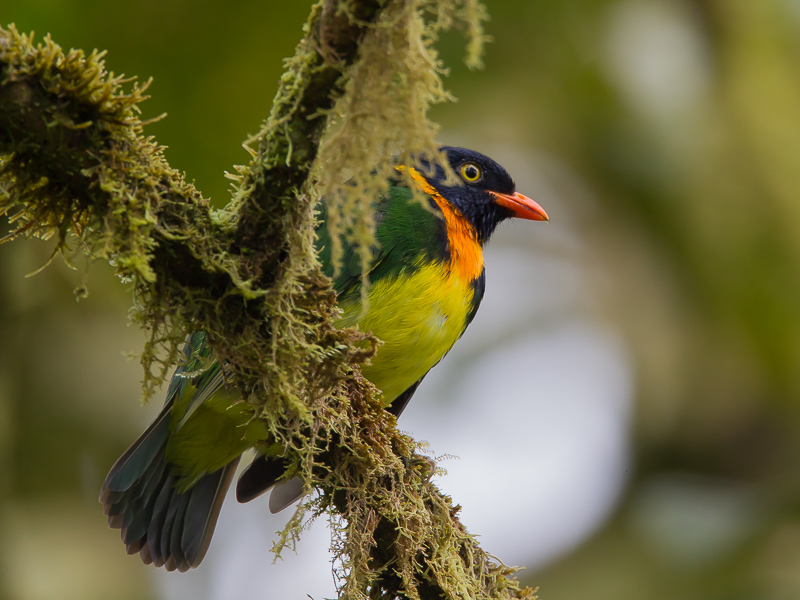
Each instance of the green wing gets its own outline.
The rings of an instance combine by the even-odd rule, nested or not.
[[[419,264],[444,260],[446,253],[446,234],[438,206],[432,200],[429,209],[422,206],[407,187],[395,184],[390,187],[388,194],[375,204],[376,232],[376,245],[370,250],[370,263],[367,267],[370,281],[374,282],[386,277],[396,276],[403,272],[413,272]],[[332,259],[332,240],[327,221],[327,207],[323,202],[320,207],[317,246],[321,263],[326,274],[333,279],[334,288],[340,300],[360,295],[364,268],[357,243],[347,238],[347,232],[340,232],[343,260],[337,271]]]

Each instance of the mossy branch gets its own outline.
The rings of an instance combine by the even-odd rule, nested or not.
[[[334,203],[333,210],[355,231],[362,248],[370,249],[372,225],[369,202],[385,183],[385,172],[372,169],[391,152],[433,152],[436,128],[425,118],[429,103],[447,99],[433,43],[439,31],[461,21],[469,35],[470,63],[477,64],[485,14],[478,0],[324,0],[315,4],[295,56],[288,61],[270,116],[253,141],[253,162],[237,169],[237,189],[231,204],[219,212],[165,160],[160,146],[144,134],[138,108],[147,87],[106,72],[102,53],[64,52],[47,37],[39,46],[12,26],[0,30],[0,210],[15,224],[6,241],[24,234],[56,239],[56,252],[69,253],[85,250],[94,258],[111,260],[119,276],[133,283],[136,319],[151,333],[143,354],[146,395],[164,379],[187,332],[205,329],[218,356],[231,367],[233,380],[264,431],[260,444],[282,444],[294,470],[322,494],[302,504],[285,531],[282,544],[293,541],[308,510],[331,514],[342,598],[533,598],[532,590],[519,587],[510,570],[484,553],[456,518],[458,509],[429,482],[429,463],[417,455],[415,442],[397,432],[393,417],[384,411],[377,391],[359,375],[358,366],[375,351],[377,341],[357,331],[335,329],[336,299],[329,280],[322,274],[313,249],[313,209],[321,192]],[[359,183],[345,194],[341,184],[347,173]]]

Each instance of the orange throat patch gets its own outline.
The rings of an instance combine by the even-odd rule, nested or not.
[[[482,248],[478,240],[477,233],[474,228],[461,212],[442,196],[425,178],[416,168],[409,168],[408,172],[418,189],[433,198],[444,215],[449,246],[450,261],[446,264],[448,271],[459,279],[471,282],[479,277],[483,271],[484,264]],[[398,170],[406,170],[402,166]]]

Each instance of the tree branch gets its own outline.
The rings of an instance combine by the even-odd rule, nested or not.
[[[335,551],[343,578],[341,598],[532,598],[532,590],[519,587],[508,569],[485,554],[457,520],[458,509],[429,482],[430,466],[416,455],[414,441],[400,434],[373,387],[360,376],[357,366],[375,351],[375,340],[356,331],[334,329],[336,295],[320,270],[313,248],[314,169],[324,134],[337,114],[343,119],[337,140],[342,157],[354,156],[361,139],[374,137],[382,150],[399,140],[408,152],[433,148],[435,128],[424,116],[429,103],[443,98],[440,66],[432,45],[436,33],[460,17],[480,43],[483,10],[477,0],[325,0],[314,6],[295,56],[289,60],[270,115],[256,139],[253,162],[238,169],[238,188],[232,203],[222,211],[212,211],[207,200],[164,160],[162,149],[144,133],[137,106],[145,97],[146,84],[122,90],[128,82],[106,72],[101,53],[64,52],[48,38],[38,46],[12,28],[0,30],[0,208],[16,225],[8,239],[24,234],[57,238],[57,250],[68,254],[86,248],[93,257],[111,260],[120,276],[133,282],[137,318],[152,334],[143,354],[147,392],[165,376],[187,331],[206,330],[219,358],[232,366],[235,382],[265,430],[263,444],[281,443],[294,470],[323,494],[303,503],[284,533],[283,543],[298,535],[305,510],[329,511],[333,518]],[[376,186],[383,173],[373,174],[366,154],[352,166],[357,181]],[[350,214],[369,229],[369,213]],[[160,345],[169,350],[161,360],[155,352]],[[374,114],[383,120],[378,128],[372,127]],[[397,97],[384,97],[391,85]]]

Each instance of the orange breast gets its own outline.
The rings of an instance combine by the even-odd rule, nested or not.
[[[474,228],[458,209],[448,202],[424,177],[417,169],[410,168],[408,172],[418,189],[432,197],[442,211],[446,224],[446,228],[449,244],[450,259],[448,265],[449,271],[458,278],[467,281],[472,281],[480,276],[484,267],[482,248],[478,241],[477,234]]]

